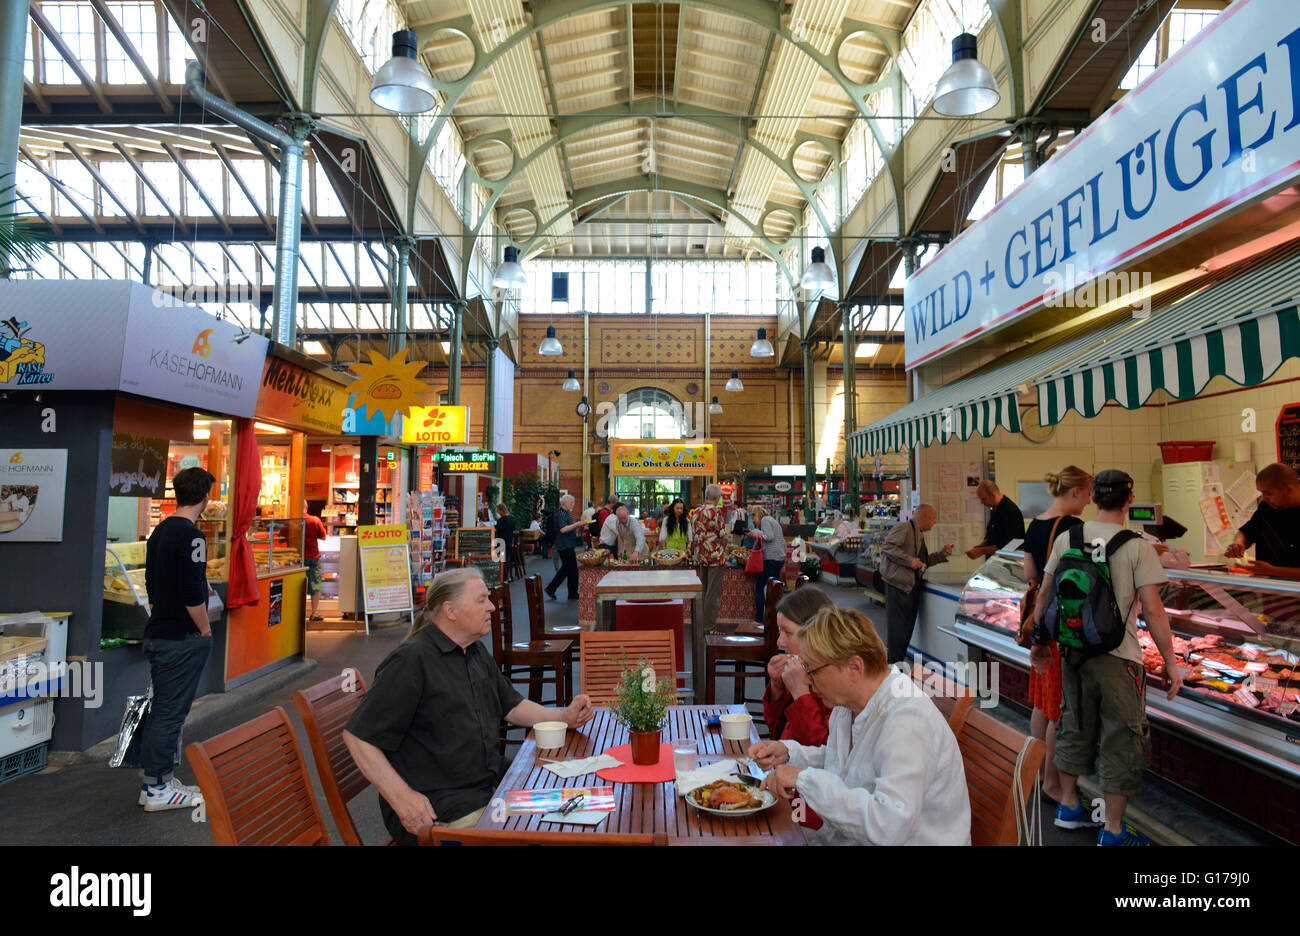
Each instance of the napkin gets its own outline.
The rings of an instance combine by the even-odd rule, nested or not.
[[[546,764],[542,768],[562,778],[572,778],[593,773],[602,769],[620,766],[622,762],[610,756],[604,754],[586,758]]]
[[[737,765],[736,760],[726,759],[702,766],[694,770],[681,772],[677,774],[676,786],[678,794],[684,796],[692,790],[736,773]]]
[[[550,823],[563,824],[589,825],[593,826],[598,824],[610,815],[610,811],[589,811],[577,810],[567,815],[562,815],[557,812],[548,813],[543,816],[541,821]]]

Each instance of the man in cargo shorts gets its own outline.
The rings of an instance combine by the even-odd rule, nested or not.
[[[1119,611],[1126,615],[1126,633],[1120,645],[1110,652],[1085,658],[1075,649],[1065,649],[1061,656],[1063,697],[1062,716],[1058,723],[1055,762],[1061,773],[1062,793],[1054,824],[1070,830],[1098,825],[1085,803],[1078,797],[1077,776],[1091,773],[1096,762],[1105,799],[1104,828],[1098,832],[1098,845],[1150,845],[1146,837],[1129,828],[1123,820],[1128,798],[1139,792],[1150,746],[1145,699],[1146,674],[1136,628],[1139,599],[1143,620],[1161,653],[1172,699],[1182,685],[1168,620],[1158,589],[1168,581],[1153,547],[1137,537],[1122,545],[1109,559],[1112,588]],[[1133,501],[1133,479],[1122,471],[1106,470],[1095,476],[1093,498],[1098,508],[1097,520],[1083,524],[1084,549],[1100,548],[1124,528],[1128,507]],[[1053,576],[1069,544],[1067,535],[1057,538],[1047,561],[1038,599],[1031,661],[1036,670],[1043,673],[1049,660],[1048,645],[1055,622],[1044,622]]]

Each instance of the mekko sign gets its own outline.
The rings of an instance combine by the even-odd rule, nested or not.
[[[1058,304],[1062,294],[1126,267],[1293,183],[1300,174],[1300,3],[1295,0],[1237,0],[1140,86],[1128,94],[905,283],[906,365],[909,369],[948,352],[977,335],[1004,326],[1042,306]]]

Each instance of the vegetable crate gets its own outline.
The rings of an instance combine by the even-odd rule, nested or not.
[[[37,745],[4,757],[0,757],[0,785],[23,776],[41,771],[47,766],[48,742],[44,742]]]

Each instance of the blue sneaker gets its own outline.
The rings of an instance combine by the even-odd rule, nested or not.
[[[1135,831],[1125,823],[1123,827],[1122,834],[1116,835],[1103,828],[1099,831],[1097,845],[1102,846],[1150,846],[1151,842],[1147,837]]]
[[[1060,828],[1074,830],[1102,825],[1102,823],[1093,820],[1091,811],[1081,797],[1075,807],[1068,807],[1063,804],[1058,804],[1055,814],[1054,825]]]

